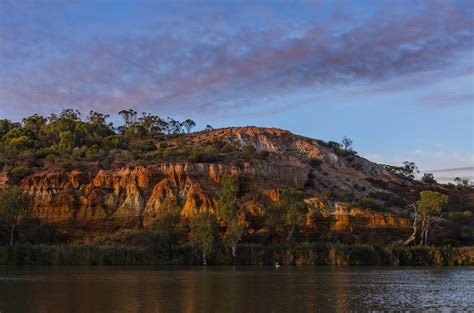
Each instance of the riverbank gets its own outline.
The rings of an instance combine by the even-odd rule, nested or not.
[[[224,246],[218,247],[208,260],[208,264],[229,265],[270,265],[278,262],[283,265],[443,265],[447,266],[474,265],[474,247],[405,247],[387,248],[364,245],[352,245],[317,243],[300,243],[291,245],[274,245],[268,246],[247,244],[239,246],[236,259],[232,258],[230,251]],[[0,246],[0,264],[5,265],[164,265],[168,264],[179,265],[202,265],[199,251],[190,246],[180,246],[174,247],[171,254],[151,248],[133,247],[48,245],[17,245],[17,246]]]

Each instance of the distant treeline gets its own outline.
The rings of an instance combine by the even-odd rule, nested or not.
[[[238,246],[239,254],[234,258],[228,246],[219,246],[208,259],[208,264],[219,265],[272,265],[277,262],[283,265],[423,265],[441,265],[445,266],[474,265],[474,247],[398,247],[388,248],[365,245],[351,245],[320,243],[300,243],[291,245],[265,245],[243,244]],[[32,245],[0,246],[0,264],[5,265],[202,265],[201,252],[189,245],[175,246],[171,255],[167,251],[148,248],[97,246]]]

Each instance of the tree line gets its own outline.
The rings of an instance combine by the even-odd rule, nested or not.
[[[126,162],[156,157],[166,158],[170,154],[164,145],[161,150],[156,145],[156,140],[163,136],[176,136],[192,132],[197,124],[190,118],[180,121],[170,117],[165,118],[145,112],[140,115],[134,110],[122,110],[117,114],[122,117],[123,123],[117,126],[108,121],[110,115],[92,111],[83,119],[79,110],[65,109],[59,114],[51,114],[47,116],[36,114],[23,118],[21,122],[13,122],[7,119],[0,119],[0,170],[9,171],[12,177],[20,179],[31,174],[48,163],[53,164],[76,164],[81,161],[99,161],[104,167],[114,162]],[[208,125],[203,131],[212,130],[212,126]]]

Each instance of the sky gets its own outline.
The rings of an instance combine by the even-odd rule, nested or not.
[[[474,1],[337,1],[246,1],[70,0],[0,0],[0,117],[18,121],[27,115],[58,113],[64,108],[74,108],[86,113],[92,110],[112,114],[127,108],[178,118],[193,118],[201,129],[207,124],[217,127],[256,125],[287,129],[297,134],[320,139],[340,141],[343,136],[351,137],[359,154],[375,162],[398,165],[407,160],[416,162],[421,171],[433,172],[440,181],[447,182],[458,176],[474,178]]]

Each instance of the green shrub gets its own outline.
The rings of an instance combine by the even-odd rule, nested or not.
[[[258,158],[261,159],[265,160],[268,156],[270,153],[270,152],[265,150],[261,150],[259,151],[258,152]]]
[[[13,168],[12,167],[11,173],[12,177],[16,179],[20,180],[25,177],[31,175],[35,172],[33,168],[28,167],[20,165]]]
[[[358,204],[363,208],[369,208],[378,211],[383,211],[385,210],[384,206],[374,199],[370,198],[364,198],[360,200],[359,199]]]
[[[249,159],[250,159],[255,155],[256,151],[255,147],[252,145],[245,145],[241,148],[244,158]]]

